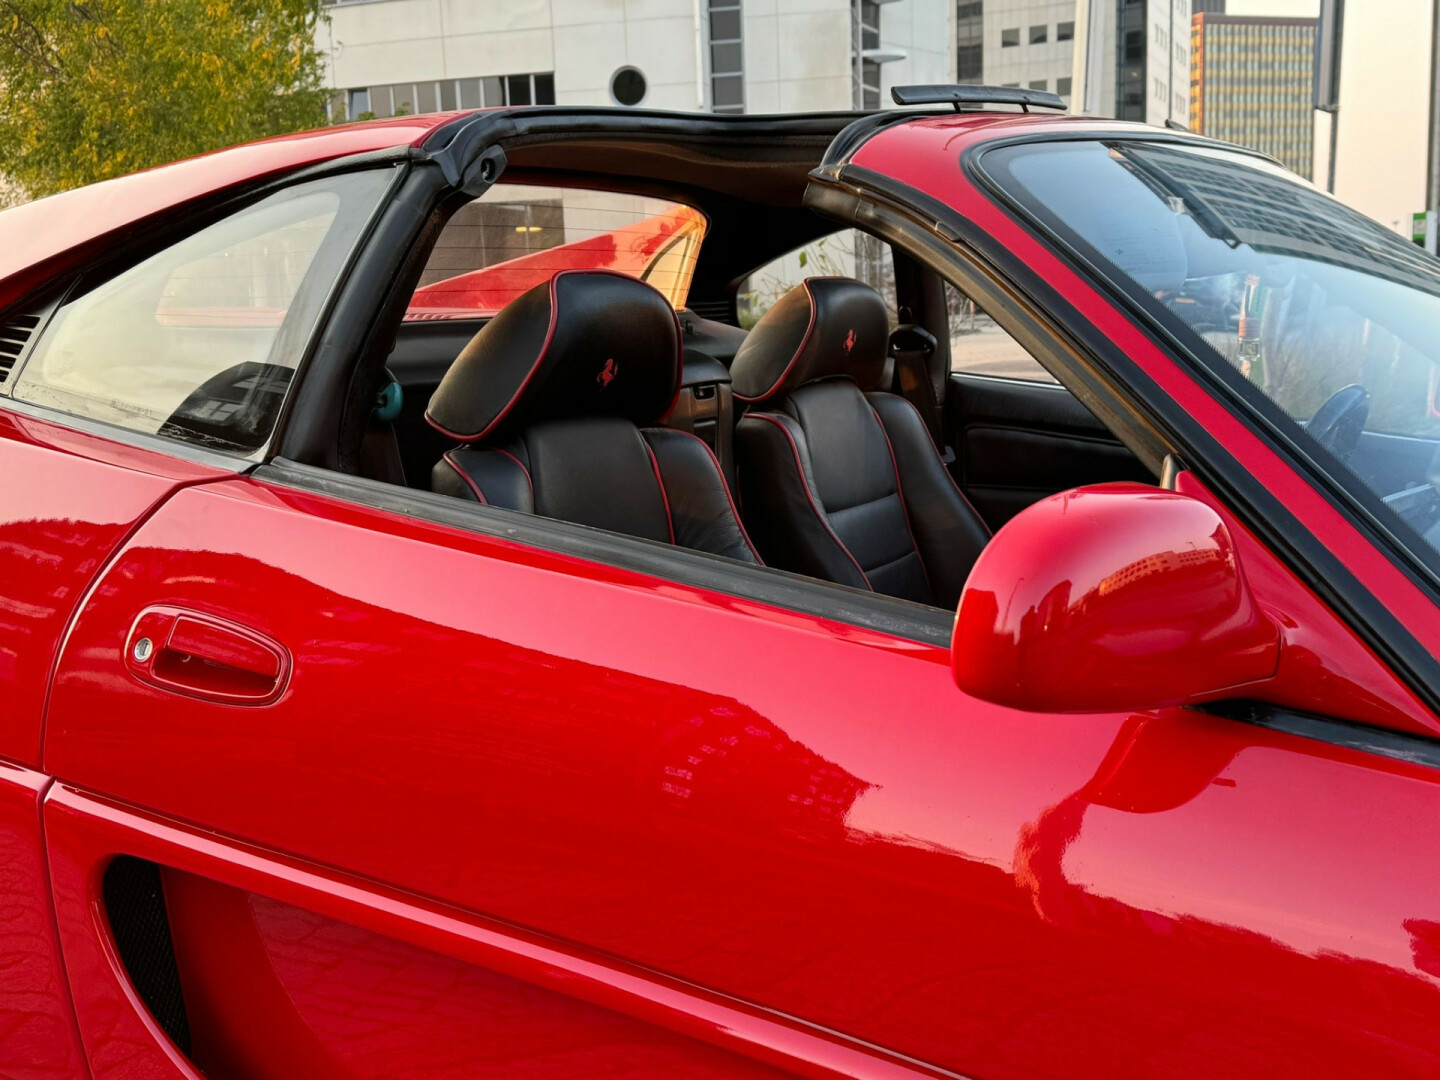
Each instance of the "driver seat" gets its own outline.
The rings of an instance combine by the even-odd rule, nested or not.
[[[750,407],[736,429],[737,471],[746,520],[768,565],[922,603],[954,609],[972,564],[990,538],[989,530],[950,476],[919,412],[906,398],[876,391],[886,367],[888,316],[881,297],[869,286],[849,278],[810,278],[784,295],[757,323],[738,350],[731,369],[734,397]]]
[[[558,519],[754,563],[761,563],[738,517],[718,462],[705,442],[684,431],[654,426],[674,405],[681,383],[682,336],[674,309],[654,287],[616,272],[563,271],[509,303],[468,343],[446,373],[426,408],[426,421],[458,443],[433,466],[431,490],[474,502]]]

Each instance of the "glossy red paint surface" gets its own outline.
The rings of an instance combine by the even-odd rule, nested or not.
[[[82,248],[103,236],[133,227],[189,201],[284,172],[346,156],[422,143],[433,131],[462,113],[401,117],[340,126],[289,135],[227,149],[77,189],[0,212],[0,306],[9,304],[61,268],[68,253]]]
[[[1010,134],[1068,133],[1074,135],[1127,128],[1142,136],[1154,130],[1138,125],[1036,116],[960,115],[893,125],[880,131],[853,156],[855,164],[877,170],[951,206],[988,233],[1058,291],[1232,453],[1387,607],[1432,654],[1440,654],[1440,621],[1430,598],[1346,519],[1325,496],[1286,463],[1084,277],[974,186],[959,166],[962,153],[990,139]],[[1440,726],[1427,714],[1403,726],[1440,734]]]
[[[265,1064],[276,1049],[309,1066],[370,1074],[394,1045],[334,1047],[333,1017],[309,1020],[296,1003],[273,1000],[281,974],[269,956],[260,921],[296,923],[351,939],[344,959],[351,992],[394,976],[394,956],[405,957],[422,983],[410,1004],[423,1010],[429,1002],[450,1023],[445,1038],[467,1038],[433,974],[442,970],[493,985],[504,979],[533,989],[519,991],[548,1008],[532,1010],[538,1026],[544,1012],[582,1018],[583,1025],[609,1028],[611,1038],[627,1042],[645,1028],[648,1052],[661,1058],[680,1046],[699,1069],[723,1060],[736,1076],[770,1075],[756,1061],[820,1080],[890,1080],[935,1074],[789,1018],[765,1012],[604,956],[587,956],[558,942],[502,923],[470,917],[408,894],[266,853],[56,785],[47,796],[45,812],[67,967],[78,986],[76,997],[96,1078],[142,1076],[193,1078],[196,1073],[152,1022],[123,974],[100,910],[100,877],[114,853],[130,853],[165,866],[167,897],[182,950],[181,968],[200,1023],[221,1024],[211,1012],[225,996],[247,991],[253,1008],[274,1025],[258,1031],[276,1045],[234,1047]],[[409,1061],[416,1074],[453,1065],[450,1047],[431,1045]],[[201,1053],[222,1053],[229,1026],[199,1034]],[[314,953],[295,948],[286,959],[292,975],[320,962]],[[197,934],[195,922],[210,917],[239,937]],[[237,893],[251,909],[249,927],[236,908]],[[364,949],[378,949],[390,958],[365,961]],[[372,1023],[383,1030],[385,1017],[371,1012]],[[625,1068],[611,1057],[607,1068]],[[725,1053],[708,1056],[707,1045]]]
[[[239,480],[178,492],[131,540],[69,636],[52,700],[46,759],[59,777],[212,829],[136,853],[426,948],[443,903],[467,926],[494,919],[552,937],[570,955],[615,957],[682,982],[663,1025],[695,1036],[677,1017],[715,993],[794,1016],[937,1067],[983,1077],[1196,1075],[1223,1061],[1228,1076],[1431,1075],[1440,1065],[1440,881],[1427,839],[1440,825],[1440,776],[1430,770],[1182,710],[1054,716],[1024,713],[967,698],[952,686],[947,651],[452,530]],[[158,597],[256,629],[291,650],[295,671],[284,697],[265,709],[206,706],[146,686],[126,673],[120,656],[136,613]],[[241,840],[315,862],[428,899],[382,926],[336,909],[326,890],[296,894],[262,865],[240,880],[216,869]],[[163,832],[157,826],[92,837],[93,821],[52,830],[57,900],[75,982],[104,985],[75,968],[69,942],[84,934],[83,867]],[[1289,606],[1291,583],[1264,568],[1250,580],[1267,611]],[[86,1022],[92,1056],[130,1037]],[[83,1020],[120,1009],[112,1000],[78,1005]]]
[[[11,1080],[67,1080],[88,1075],[77,1032],[56,936],[41,828],[40,800],[50,780],[41,774],[0,761],[0,974],[0,1074]]]
[[[221,475],[219,471],[120,444],[6,411],[0,411],[0,460],[4,473],[0,488],[0,756],[31,765],[39,763],[41,721],[52,663],[73,611],[95,574],[140,518],[177,486]]]
[[[1246,696],[1246,686],[1270,679],[1277,669],[1280,632],[1255,603],[1226,525],[1208,503],[1140,484],[1110,484],[1072,490],[1038,501],[1007,523],[984,549],[969,576],[959,606],[952,648],[953,671],[960,689],[988,701],[1036,712],[1080,712],[1193,704],[1221,696]]]
[[[352,1080],[421,1074],[438,1080],[523,1076],[540,1080],[602,1075],[620,1080],[672,1076],[709,1080],[734,1077],[774,1080],[788,1074],[576,998],[310,912],[175,871],[166,876],[166,896],[179,956],[185,960],[186,997],[197,1040],[191,1055],[208,1077],[248,1080],[306,1078],[317,1080]]]

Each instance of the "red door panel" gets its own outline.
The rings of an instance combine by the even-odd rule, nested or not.
[[[819,1030],[606,958],[587,957],[552,940],[331,871],[286,860],[111,803],[62,785],[51,788],[45,807],[52,873],[65,959],[96,1080],[142,1077],[193,1080],[198,1075],[155,1024],[135,993],[106,926],[100,881],[108,861],[118,852],[166,865],[166,897],[190,1014],[193,1054],[207,1056],[210,1075],[334,1077],[483,1075],[508,1056],[519,1076],[568,1046],[581,1075],[633,1075],[637,1061],[657,1064],[661,1075],[721,1075],[748,1080],[794,1074],[824,1080],[892,1080],[926,1074]],[[483,1034],[492,1042],[461,1071],[456,1046],[476,1047]],[[411,1051],[407,1071],[393,1069],[395,1056]]]
[[[41,833],[40,802],[49,778],[29,770],[0,762],[0,1075],[10,1080],[72,1080],[86,1073],[55,933]]]
[[[983,1077],[1196,1075],[1224,1059],[1229,1075],[1313,1075],[1338,1070],[1426,1076],[1440,1066],[1440,976],[1429,958],[1440,913],[1440,878],[1426,840],[1440,827],[1440,773],[1199,714],[1039,716],[983,705],[959,695],[942,650],[245,480],[181,491],[133,536],[76,623],[55,679],[46,760],[60,778],[234,837],[451,905],[471,920],[497,919],[560,939],[583,957],[613,956],[941,1067]],[[293,665],[285,693],[264,707],[207,704],[135,679],[122,660],[138,613],[162,602],[242,626],[287,650]],[[341,921],[357,922],[254,880],[227,883]],[[86,933],[74,898],[61,914],[67,949]],[[688,1031],[677,1016],[709,1000],[680,995],[664,1026]]]
[[[0,410],[0,756],[34,766],[39,763],[41,720],[51,666],[69,618],[88,584],[113,550],[141,518],[179,484],[224,475],[218,471]]]

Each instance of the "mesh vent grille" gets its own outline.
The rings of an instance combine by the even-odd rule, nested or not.
[[[6,383],[19,356],[40,322],[40,317],[35,315],[16,315],[0,323],[0,385]]]
[[[152,862],[129,856],[118,856],[107,867],[103,880],[103,899],[117,950],[136,992],[175,1046],[188,1056],[191,1049],[190,1031],[167,917],[159,867]]]

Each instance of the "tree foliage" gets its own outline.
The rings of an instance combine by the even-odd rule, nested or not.
[[[315,0],[0,0],[0,170],[34,198],[252,139],[318,126],[324,122],[324,70],[314,31],[322,14]]]

